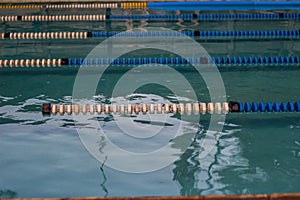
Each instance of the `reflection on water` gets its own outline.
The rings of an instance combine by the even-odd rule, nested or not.
[[[184,31],[192,31],[197,30],[196,28],[199,24],[198,20],[195,19],[190,21],[191,25],[186,25],[184,24],[184,20],[179,18],[178,21],[177,23],[176,21],[176,25],[179,26],[178,32],[179,30],[179,32]],[[176,15],[180,15],[181,14],[180,10],[177,10],[176,13]],[[201,12],[196,10],[193,14],[195,14],[197,15]]]
[[[249,174],[249,160],[241,155],[242,153],[239,138],[234,135],[242,130],[240,126],[233,124],[224,124],[224,130],[219,137],[214,149],[205,157],[199,160],[199,155],[203,149],[199,145],[205,137],[205,131],[201,134],[198,135],[190,149],[186,151],[184,155],[181,156],[181,159],[175,162],[176,167],[174,169],[174,180],[178,181],[181,186],[181,195],[199,195],[233,193],[251,193],[243,185],[239,185],[237,181],[242,181],[235,178],[235,173],[243,174],[239,177],[249,182],[262,181],[266,181],[267,177],[263,169],[257,167],[254,172]],[[226,173],[231,170],[233,174],[228,179],[225,173]]]
[[[17,192],[7,189],[3,190],[0,190],[0,197],[3,198],[16,198],[17,196]]]
[[[238,119],[234,116],[233,120],[230,115],[228,121],[234,121],[237,123],[226,123],[222,132],[213,151],[203,159],[199,159],[199,155],[202,151],[199,145],[204,138],[203,134],[199,134],[192,146],[181,157],[181,159],[175,162],[174,175],[173,179],[177,181],[181,187],[180,194],[185,195],[229,194],[267,193],[272,188],[276,188],[275,192],[286,191],[293,191],[292,185],[299,183],[299,166],[294,166],[295,162],[299,162],[299,144],[295,143],[295,139],[300,137],[298,133],[296,138],[284,139],[281,130],[286,129],[286,123],[300,124],[292,115],[287,119],[277,116],[272,120],[263,115],[260,122],[262,130],[258,131],[255,125],[259,120],[254,117],[261,117],[256,115],[248,116]],[[280,121],[277,125],[277,129],[271,128],[275,120]],[[294,135],[292,131],[285,131],[287,134]],[[280,177],[285,176],[286,180]],[[288,184],[284,186],[281,184]]]
[[[101,168],[99,168],[103,178],[103,180],[100,184],[100,186],[102,190],[103,191],[105,192],[104,197],[107,197],[109,194],[109,192],[105,185],[106,181],[107,183],[107,178],[104,171],[105,160],[100,167]]]
[[[168,165],[177,159],[178,155],[184,152],[191,142],[194,136],[199,130],[198,121],[192,118],[198,118],[197,115],[190,115],[187,119],[191,121],[186,121],[183,116],[172,114],[154,114],[122,115],[112,114],[95,118],[95,117],[87,115],[74,115],[75,122],[80,124],[77,128],[80,138],[84,145],[93,156],[100,161],[106,160],[106,165],[110,167],[121,171],[137,173],[154,171],[162,168]],[[144,103],[148,104],[155,103],[171,103],[171,102],[157,95],[147,94],[142,94],[138,93],[124,97],[115,97],[110,99],[106,98],[109,102],[114,103],[126,105],[129,103],[133,104],[138,103]],[[78,102],[89,104],[90,101],[81,100]],[[97,100],[103,101],[98,95]]]
[[[126,31],[131,31],[133,29],[138,28],[142,30],[143,31],[145,31],[144,26],[145,28],[148,24],[147,20],[145,19],[138,21],[138,24],[134,26],[133,20],[126,20],[125,23]],[[132,10],[130,9],[128,9],[124,11],[124,15],[127,16],[133,15],[132,14]],[[141,15],[149,15],[149,11],[147,9],[143,9]]]

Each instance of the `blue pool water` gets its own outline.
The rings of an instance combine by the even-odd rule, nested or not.
[[[210,115],[201,115],[200,122],[183,121],[184,128],[197,127],[197,132],[190,145],[177,160],[166,167],[153,172],[138,174],[122,172],[103,165],[88,152],[80,140],[72,116],[42,116],[41,109],[42,103],[70,103],[77,69],[32,69],[22,70],[18,69],[0,70],[0,197],[50,197],[117,196],[172,195],[244,194],[251,193],[269,193],[300,192],[300,126],[299,113],[233,113],[226,116],[225,123],[219,122],[224,126],[217,139],[212,139],[213,147],[208,155],[200,159],[199,156],[203,150],[202,143],[208,133]],[[227,101],[299,101],[300,73],[299,67],[281,66],[243,66],[241,67],[223,67],[219,69],[225,88]],[[89,23],[84,22],[30,23],[21,22],[1,23],[1,32],[25,31],[104,31],[109,30],[124,31],[130,28],[145,27],[164,27],[174,30],[192,29],[203,30],[260,30],[299,29],[299,21],[221,21],[194,23],[158,22],[154,23],[138,22]],[[101,41],[96,39],[86,40],[1,40],[0,58],[43,58],[84,57]],[[258,40],[232,41],[201,42],[202,47],[212,56],[299,56],[300,50],[299,40]],[[150,103],[157,102],[173,102],[176,96],[166,88],[155,85],[147,85],[140,88],[133,94],[128,94],[133,101]],[[119,118],[103,115],[97,119],[116,144],[132,151],[139,151],[144,148],[133,140],[123,140],[117,137],[122,133],[113,122]],[[103,103],[112,101],[111,92],[117,82],[127,70],[110,70],[101,80],[95,98]],[[210,101],[207,87],[201,77],[192,70],[179,69],[179,72],[190,82],[199,100],[206,102]],[[157,123],[145,125],[148,130],[153,130],[159,126],[164,128],[161,134],[167,134],[180,123],[180,117],[170,115],[172,124]],[[166,83],[179,87],[176,78],[166,75]],[[160,144],[161,140],[154,138],[147,142],[147,148]],[[145,116],[131,116],[134,124],[140,124]],[[147,76],[153,77],[166,72],[147,70]],[[141,68],[133,72],[138,76],[145,75]],[[121,166],[130,161],[119,160]],[[81,129],[89,128],[89,124],[83,124]],[[185,90],[181,93],[188,95],[191,91]],[[158,155],[157,162],[165,158]],[[134,132],[141,135],[145,132]],[[130,129],[130,124],[124,126]],[[150,52],[154,55],[156,51]]]

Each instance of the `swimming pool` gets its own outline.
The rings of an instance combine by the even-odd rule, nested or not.
[[[121,122],[126,116],[112,115],[100,115],[88,120],[99,121],[101,127],[114,143],[118,146],[132,152],[146,152],[159,147],[166,138],[181,123],[185,131],[196,131],[191,144],[176,160],[166,167],[152,172],[135,174],[122,172],[103,165],[88,152],[78,136],[78,128],[89,131],[90,122],[76,124],[71,116],[65,115],[42,116],[41,107],[42,103],[67,104],[72,103],[73,88],[79,67],[67,66],[62,68],[2,67],[0,73],[1,80],[0,85],[0,195],[14,197],[135,196],[158,195],[195,195],[299,192],[300,125],[299,113],[268,112],[262,113],[229,113],[223,122],[218,117],[225,117],[224,113],[216,116],[217,124],[224,126],[217,139],[207,139],[213,148],[204,158],[199,158],[203,149],[203,142],[209,134],[210,114],[200,115],[200,123],[193,121],[187,116],[185,120],[180,120],[180,115],[166,114],[167,124],[158,117],[154,123],[150,123],[148,118],[141,114],[127,116],[140,130],[130,128],[132,124],[124,124],[121,126],[136,136],[147,133],[143,127],[151,131],[162,127],[161,137],[155,136],[148,140],[128,136],[124,137],[115,122]],[[134,28],[162,27],[177,31],[221,31],[299,30],[299,19],[263,20],[145,20],[124,20],[93,22],[1,22],[1,33],[22,32],[101,32],[124,31]],[[218,66],[228,101],[255,102],[299,102],[299,78],[300,72],[298,64],[279,64],[268,65],[253,64]],[[280,37],[262,38],[249,37],[227,38],[214,36],[210,38],[195,38],[211,57],[244,57],[299,56],[299,38]],[[84,58],[105,38],[69,39],[6,39],[1,40],[1,59],[23,59]],[[179,97],[166,87],[155,84],[148,84],[127,95],[111,98],[115,85],[131,67],[110,67],[100,80],[99,86],[94,97],[94,102],[109,103],[113,102],[164,103],[177,102]],[[179,84],[176,76],[168,75],[168,71],[152,68],[137,68],[133,69],[131,78],[165,77],[164,83],[181,91],[181,100],[185,102],[193,102],[187,98],[192,92]],[[199,101],[210,102],[209,91],[204,80],[195,70],[182,65],[178,71],[191,85]],[[107,15],[106,10],[84,9],[80,10],[72,9],[47,10],[23,9],[13,15],[45,15],[70,14]],[[165,15],[170,14],[175,15],[177,11],[153,10],[127,10],[111,9],[111,15],[142,14]],[[150,49],[143,51],[134,51],[128,57],[137,57],[147,56],[166,57],[167,52]],[[12,10],[2,9],[1,15],[11,15]],[[235,14],[240,11],[224,11],[215,13]],[[119,43],[120,47],[130,48],[130,44]],[[156,163],[164,159],[163,155],[156,157]],[[119,166],[125,165],[126,160],[120,160]],[[143,167],[135,163],[136,168]],[[183,14],[194,12],[182,11]],[[203,10],[203,14],[211,12]]]

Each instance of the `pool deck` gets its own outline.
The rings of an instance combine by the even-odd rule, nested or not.
[[[81,200],[79,199],[88,200],[299,200],[300,198],[300,193],[293,193],[289,194],[273,194],[269,195],[265,194],[247,195],[219,195],[197,196],[168,196],[146,197],[107,197],[109,198],[101,197],[96,197],[74,198],[11,198],[14,200]],[[6,198],[1,199],[0,197],[0,200],[9,200]]]

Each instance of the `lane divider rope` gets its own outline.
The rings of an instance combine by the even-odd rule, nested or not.
[[[114,8],[133,9],[146,8],[147,6],[147,2],[121,2],[117,3],[72,3],[68,4],[64,3],[58,4],[53,3],[51,4],[25,4],[21,5],[17,4],[12,5],[8,4],[0,4],[0,9],[43,9],[41,8],[50,9],[89,9],[110,8]]]
[[[211,10],[219,10],[217,11],[224,10],[299,10],[299,2],[242,2],[238,1],[234,2],[218,2],[214,1],[194,2],[147,2],[137,2],[134,1],[130,2],[126,2],[112,3],[117,4],[119,8],[127,9],[144,8],[148,8],[162,10]],[[81,7],[82,4],[84,8],[96,8],[99,3],[75,3],[67,4],[69,3],[55,4],[56,3],[50,4],[28,4],[24,5],[14,4],[1,4],[0,8],[6,8],[10,9],[21,8],[71,8]]]
[[[156,15],[28,15],[6,16],[0,16],[0,20],[4,22],[23,21],[95,21],[110,20],[114,21],[137,20],[153,20],[157,21],[161,20],[166,21],[178,21],[179,19],[184,20],[210,21],[225,20],[246,20],[250,21],[261,20],[300,20],[300,13],[274,13],[270,14],[254,13],[241,13],[239,14],[182,14],[178,15],[174,14]]]
[[[132,38],[136,38],[163,37],[182,37],[187,36],[192,37],[198,39],[286,39],[284,38],[294,39],[299,38],[300,34],[300,30],[264,30],[242,31],[201,31],[197,30],[195,31],[185,31],[177,32],[165,31],[133,32],[116,32],[118,31],[110,32],[101,31],[97,32],[17,32],[13,33],[13,32],[0,33],[0,39],[8,39],[12,40],[23,39],[76,39],[99,38],[106,38],[115,36],[115,38],[122,38],[127,37]]]
[[[224,10],[300,10],[300,2],[298,1],[256,1],[217,1],[209,0],[207,1],[183,1],[185,2],[179,1],[165,1],[167,2],[162,1],[156,2],[158,1],[150,1],[148,4],[148,8],[152,9],[161,10],[168,10],[166,11],[175,10],[210,10],[208,11],[215,10],[219,11]]]
[[[78,58],[71,58],[49,59],[0,59],[0,68],[5,67],[59,67],[63,66],[74,67],[100,67],[106,65],[111,65],[116,67],[121,66],[135,67],[144,64],[161,65],[165,64],[175,66],[185,66],[191,64],[215,64],[218,66],[247,66],[251,65],[264,66],[281,65],[298,66],[300,63],[300,56],[269,56],[239,57],[227,57],[193,57],[189,58],[175,57],[167,58],[169,57],[158,57],[120,58],[113,59],[109,58],[92,58],[88,59]]]
[[[139,104],[138,103],[134,104],[85,104],[80,105],[78,104],[56,104],[44,103],[42,106],[42,115],[55,115],[59,113],[61,115],[67,114],[70,115],[73,113],[77,115],[81,113],[82,114],[92,114],[90,115],[99,114],[134,114],[138,115],[139,113],[146,114],[166,114],[170,113],[177,114],[175,113],[184,114],[207,114],[205,113],[214,114],[227,114],[231,112],[243,113],[256,112],[300,112],[300,102],[256,102],[251,103],[249,102],[244,102],[231,101],[222,103],[218,102],[214,103],[210,102],[210,103],[197,102],[193,103],[185,103],[174,104],[176,103],[164,104],[159,103],[153,104],[147,104],[143,103]]]

